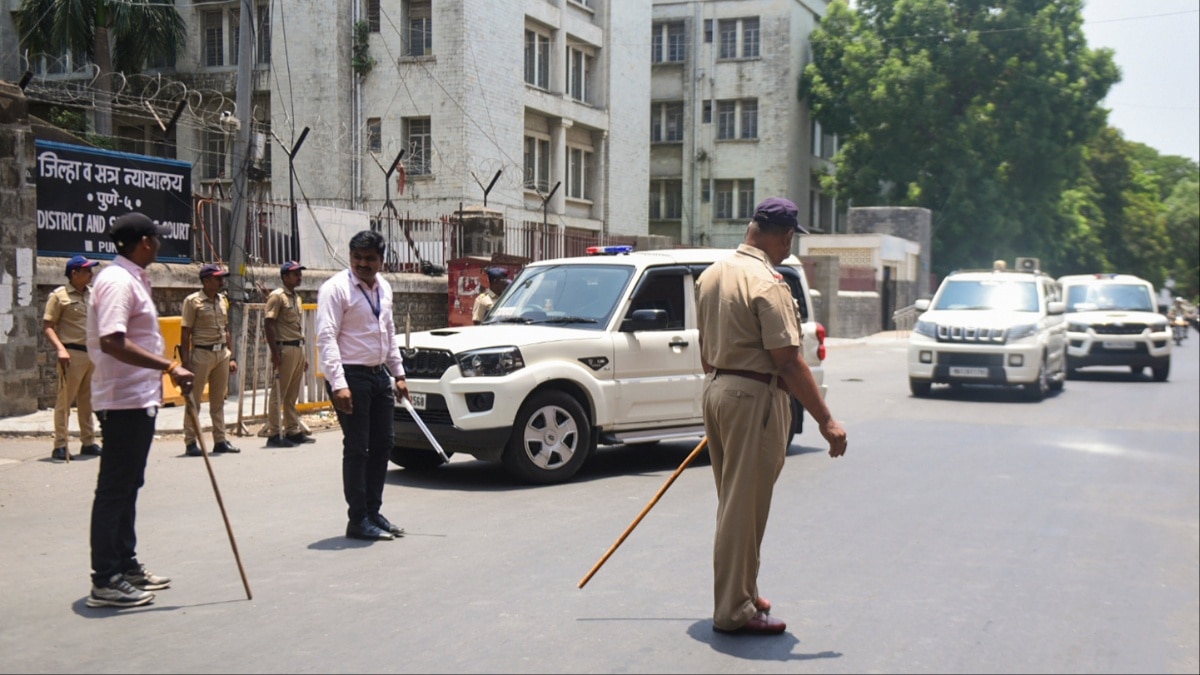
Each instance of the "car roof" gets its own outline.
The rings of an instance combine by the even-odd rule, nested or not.
[[[548,259],[530,263],[527,267],[568,264],[599,265],[626,264],[641,267],[660,264],[680,264],[713,263],[734,253],[735,249],[711,248],[684,248],[682,249],[667,249],[603,255],[605,254]],[[782,264],[802,267],[802,262],[794,255],[789,255]]]
[[[1129,284],[1133,283],[1151,285],[1150,282],[1135,275],[1112,273],[1098,273],[1094,274],[1065,275],[1058,279],[1059,283],[1065,285],[1104,283],[1110,283]]]

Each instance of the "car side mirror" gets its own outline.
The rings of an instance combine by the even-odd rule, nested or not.
[[[633,311],[631,315],[622,322],[621,332],[633,332],[643,330],[663,330],[667,328],[668,318],[666,310],[660,309],[641,309]]]
[[[1049,301],[1047,304],[1047,310],[1049,315],[1062,315],[1065,311],[1065,303],[1061,301]]]
[[[923,298],[921,299],[917,299],[914,303],[914,308],[917,310],[922,312],[928,310],[932,302],[928,299]]]

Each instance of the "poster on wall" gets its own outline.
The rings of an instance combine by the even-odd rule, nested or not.
[[[34,171],[37,199],[37,246],[39,255],[67,257],[79,254],[98,259],[113,259],[117,252],[108,234],[110,225],[117,217],[133,211],[141,212],[160,224],[170,225],[172,233],[161,238],[158,262],[191,263],[191,173],[192,165],[186,162],[48,141],[37,140]]]

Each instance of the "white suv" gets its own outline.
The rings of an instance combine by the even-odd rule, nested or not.
[[[1073,374],[1077,369],[1092,366],[1127,366],[1135,374],[1140,374],[1149,366],[1156,381],[1166,381],[1169,375],[1171,334],[1166,317],[1156,311],[1154,288],[1149,282],[1136,276],[1123,274],[1090,274],[1059,277],[1065,296],[1068,346],[1067,355],[1068,374]]]
[[[908,349],[908,371],[911,393],[917,397],[929,395],[933,383],[1021,385],[1033,400],[1042,401],[1051,390],[1062,390],[1066,377],[1066,332],[1060,286],[1052,277],[1038,271],[1008,271],[999,260],[994,270],[955,272],[944,279],[932,300],[918,300],[914,306],[921,312],[911,334]]]
[[[501,461],[511,474],[524,481],[544,484],[565,481],[575,474],[599,444],[634,444],[704,435],[701,399],[703,381],[696,321],[694,283],[700,272],[731,251],[716,249],[667,250],[632,253],[625,247],[598,247],[597,255],[541,261],[526,266],[497,301],[482,325],[447,328],[411,334],[403,351],[408,385],[414,408],[447,453],[466,453],[483,460]],[[777,269],[791,286],[801,320],[805,358],[823,392],[824,329],[812,319],[809,289],[801,263],[793,256]],[[412,469],[430,469],[443,463],[406,409],[398,406],[395,413],[395,446],[390,457],[394,463]],[[802,427],[803,411],[793,398],[793,433]]]

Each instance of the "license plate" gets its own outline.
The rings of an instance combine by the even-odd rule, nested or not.
[[[1131,342],[1103,341],[1102,344],[1103,348],[1107,350],[1133,350],[1136,348],[1136,344]]]
[[[426,406],[426,395],[422,393],[413,392],[409,391],[409,397],[414,409],[419,410],[425,410]]]
[[[951,376],[960,377],[985,378],[988,376],[988,369],[985,367],[950,367],[949,372]]]

